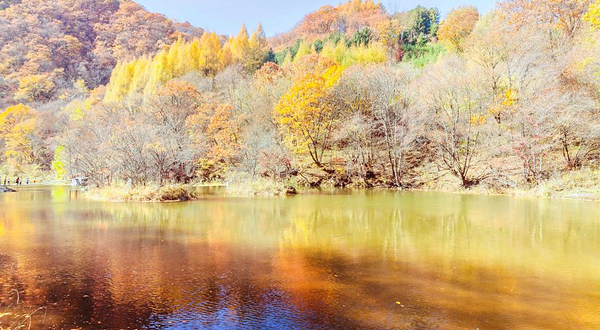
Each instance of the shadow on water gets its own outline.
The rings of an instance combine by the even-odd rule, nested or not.
[[[0,298],[0,306],[9,306],[13,288],[19,291],[25,308],[47,307],[46,319],[33,318],[39,328],[127,328],[162,329],[166,328],[409,329],[458,329],[466,328],[505,329],[541,329],[592,328],[600,323],[600,267],[597,257],[600,250],[600,203],[424,193],[350,192],[306,195],[288,199],[227,199],[215,194],[203,201],[169,204],[122,204],[91,202],[79,199],[79,192],[64,188],[27,188],[15,194],[0,196]],[[9,321],[10,316],[0,317],[0,326]]]

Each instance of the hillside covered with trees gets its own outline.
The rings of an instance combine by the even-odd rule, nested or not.
[[[0,114],[0,173],[23,176],[51,172],[58,177],[85,176],[100,187],[128,182],[135,186],[198,182],[270,182],[274,185],[450,189],[481,188],[498,192],[543,186],[553,190],[571,189],[585,195],[598,194],[600,158],[600,2],[585,0],[501,0],[492,13],[479,13],[475,7],[463,6],[442,17],[437,9],[420,7],[400,13],[372,1],[354,0],[336,7],[327,6],[309,14],[290,32],[268,39],[260,25],[250,33],[243,25],[238,35],[228,37],[170,21],[158,14],[151,14],[131,1],[94,0],[90,1],[66,0],[49,3],[37,0],[3,1],[0,6],[0,86],[6,109]]]
[[[191,39],[202,35],[203,30],[190,25],[173,22],[162,15],[147,12],[144,8],[132,1],[124,0],[59,0],[55,1],[35,0],[5,0],[0,2],[0,105],[34,102],[46,102],[57,98],[78,84],[92,89],[107,83],[112,70],[118,61],[155,53],[179,38]]]

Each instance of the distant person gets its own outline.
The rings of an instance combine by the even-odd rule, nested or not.
[[[18,186],[20,183],[20,177],[17,177],[15,182],[15,186],[16,184]]]
[[[26,185],[29,185],[29,180],[27,177],[26,181]]]

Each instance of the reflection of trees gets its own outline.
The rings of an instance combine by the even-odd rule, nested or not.
[[[304,196],[288,199],[212,199],[189,203],[163,204],[109,204],[86,202],[66,203],[57,195],[32,196],[34,202],[0,199],[0,258],[0,277],[0,293],[16,287],[30,306],[48,306],[50,321],[67,327],[100,321],[106,327],[134,327],[153,322],[164,325],[185,321],[197,327],[218,324],[233,326],[250,323],[258,326],[271,322],[285,326],[293,323],[302,326],[340,322],[348,328],[365,326],[364,319],[383,327],[392,319],[398,326],[431,328],[442,322],[463,326],[463,321],[483,318],[500,325],[525,310],[530,314],[562,311],[571,315],[560,322],[576,322],[585,315],[566,306],[590,306],[575,292],[557,298],[573,287],[600,277],[600,267],[591,267],[600,249],[600,233],[597,220],[592,217],[598,210],[598,205],[566,201],[540,202],[536,200],[436,194],[357,193],[352,195]],[[407,309],[399,313],[395,301],[406,302]],[[572,273],[576,268],[587,269],[588,273]],[[487,314],[491,309],[498,312],[493,318]],[[61,202],[49,203],[51,198],[59,198]]]

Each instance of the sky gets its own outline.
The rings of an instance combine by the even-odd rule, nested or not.
[[[268,37],[276,34],[289,31],[307,14],[324,5],[337,5],[347,0],[305,0],[295,1],[273,0],[142,0],[136,0],[150,11],[160,13],[181,22],[187,21],[195,26],[214,31],[220,34],[236,35],[243,23],[252,31],[261,21]],[[439,8],[443,16],[453,8],[463,5],[475,5],[482,13],[491,10],[494,6],[495,0],[381,0],[383,5],[400,10],[408,10],[420,5],[427,7],[435,7]]]

